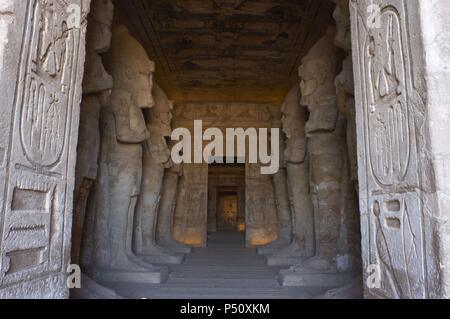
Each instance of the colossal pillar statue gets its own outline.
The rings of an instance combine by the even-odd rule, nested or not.
[[[100,137],[99,120],[101,107],[107,107],[110,102],[110,95],[113,84],[112,77],[105,71],[100,54],[104,53],[109,49],[111,40],[111,30],[114,8],[111,1],[95,0],[91,2],[91,11],[88,21],[87,45],[86,59],[83,83],[83,97],[81,108],[77,156],[72,234],[72,256],[71,263],[80,265],[80,258],[82,239],[85,233],[84,229],[88,198],[91,195],[98,171],[98,164],[100,144]],[[87,229],[92,229],[93,216],[89,216]],[[90,214],[94,213],[95,207],[91,207]],[[92,241],[86,249],[90,249]]]
[[[309,268],[320,271],[336,269],[335,260],[337,253],[337,243],[339,235],[340,215],[339,207],[340,195],[340,187],[342,179],[343,155],[345,144],[343,137],[343,120],[338,117],[336,101],[336,90],[334,85],[335,73],[338,61],[337,56],[337,50],[333,44],[335,30],[330,28],[327,33],[313,48],[303,60],[299,72],[301,79],[301,85],[302,97],[301,104],[308,107],[310,114],[306,127],[310,164],[310,186],[314,208],[316,244],[315,256],[304,263],[300,268]]]
[[[170,157],[170,151],[166,141],[171,135],[171,121],[172,117],[171,108],[172,107],[164,91],[155,83],[153,85],[153,95],[155,102],[150,114],[147,128],[150,133],[150,137],[144,145],[143,170],[142,188],[137,205],[136,211],[134,244],[136,253],[144,260],[149,262],[169,264],[178,264],[182,262],[183,258],[183,254],[172,253],[157,245],[156,242],[156,229],[162,189],[165,170],[171,164]]]
[[[105,58],[106,64],[113,77],[115,85],[111,97],[111,108],[106,108],[102,115],[102,156],[100,160],[103,165],[100,172],[97,194],[97,216],[95,238],[96,248],[94,266],[91,272],[94,278],[103,281],[121,281],[155,283],[160,283],[167,274],[167,270],[163,268],[157,268],[143,261],[132,252],[132,236],[136,202],[141,191],[143,150],[141,144],[149,138],[149,133],[146,127],[142,109],[152,107],[154,103],[151,93],[152,85],[151,77],[154,70],[154,63],[149,60],[145,51],[123,25],[113,27],[113,35],[111,49]]]
[[[305,260],[287,271],[282,271],[283,285],[303,285],[310,284],[335,286],[343,283],[344,277],[337,275],[337,267],[338,243],[341,219],[340,214],[342,174],[345,143],[344,134],[344,121],[338,114],[336,103],[336,91],[334,83],[338,60],[338,52],[333,43],[335,32],[334,28],[330,28],[324,37],[322,37],[303,59],[299,71],[301,82],[300,86],[302,95],[301,104],[308,107],[310,114],[306,127],[308,139],[309,173],[310,187],[314,210],[315,247],[314,256]]]
[[[89,12],[89,1],[79,0],[56,1],[52,0],[19,1],[15,0],[1,0],[0,5],[0,94],[1,100],[0,137],[0,298],[66,298],[70,295],[66,283],[68,266],[70,259],[70,248],[76,153],[85,49],[86,17]],[[76,8],[76,14],[71,9]]]
[[[283,130],[287,138],[284,153],[284,158],[286,163],[287,183],[287,192],[292,213],[291,218],[293,237],[289,246],[267,257],[268,265],[288,265],[296,263],[308,256],[312,256],[314,248],[314,241],[313,212],[312,205],[309,193],[308,176],[308,168],[306,158],[306,137],[305,133],[306,109],[300,106],[300,94],[298,84],[290,90],[282,106],[282,122]]]

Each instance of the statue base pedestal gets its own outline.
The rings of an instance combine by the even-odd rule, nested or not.
[[[340,287],[349,283],[355,277],[348,273],[324,272],[314,272],[312,271],[306,272],[290,270],[281,270],[279,280],[281,285],[287,287],[312,287],[335,288]]]

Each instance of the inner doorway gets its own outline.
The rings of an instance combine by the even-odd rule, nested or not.
[[[219,192],[217,198],[217,228],[219,232],[232,232],[239,231],[238,222],[238,192]]]
[[[245,164],[216,164],[209,165],[208,176],[208,233],[225,232],[245,232],[246,228],[245,195]]]

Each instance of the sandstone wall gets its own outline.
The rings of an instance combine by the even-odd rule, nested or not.
[[[273,123],[279,121],[280,113],[276,106],[268,104],[220,103],[181,103],[175,104],[173,124],[173,128],[181,127],[187,128],[193,133],[194,120],[203,120],[203,130],[213,127],[220,129],[225,137],[225,128],[273,128]],[[213,181],[208,181],[208,164],[190,164],[184,165],[183,174],[179,187],[179,195],[176,203],[174,233],[177,240],[186,243],[198,245],[206,245],[207,225],[203,223],[206,217],[215,214],[214,205],[210,204],[208,211],[208,199],[192,193],[192,187],[205,191],[201,181],[197,181],[200,177],[190,171],[195,170],[202,176],[202,181],[209,185],[210,203],[211,203],[216,192],[210,187],[218,187],[220,183]],[[241,198],[244,197],[246,204],[241,206],[240,211],[245,211],[245,219],[248,246],[257,246],[269,243],[277,238],[277,214],[274,195],[274,191],[270,176],[262,176],[257,165],[246,165],[245,192],[241,192]],[[209,229],[214,231],[214,217],[209,218]],[[246,174],[251,169],[253,174]],[[195,204],[201,199],[200,205]],[[194,216],[192,222],[189,216]]]

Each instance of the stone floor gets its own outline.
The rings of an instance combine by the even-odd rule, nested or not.
[[[219,299],[223,298],[232,299],[283,299],[310,298],[323,294],[325,290],[314,288],[289,288],[280,286],[277,280],[280,267],[270,267],[266,265],[262,256],[257,255],[256,250],[245,248],[244,235],[237,233],[217,233],[209,235],[207,248],[195,248],[192,254],[187,256],[184,264],[170,267],[170,276],[167,282],[161,285],[116,283],[102,283],[106,286],[114,290],[120,295],[126,298],[143,298],[154,299],[161,298],[184,299]]]

